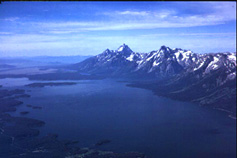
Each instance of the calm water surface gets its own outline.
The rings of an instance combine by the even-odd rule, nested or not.
[[[109,80],[102,80],[98,81],[75,81],[79,83],[78,85],[37,88],[23,88],[31,91],[26,92],[32,97],[20,99],[25,103],[12,115],[19,115],[19,111],[30,111],[27,117],[35,118],[46,122],[45,126],[40,128],[42,137],[48,133],[57,133],[60,139],[67,139],[78,140],[81,147],[91,147],[98,141],[105,139],[111,140],[111,143],[101,146],[100,149],[121,152],[136,151],[145,153],[150,158],[232,158],[236,157],[236,121],[228,117],[225,113],[211,109],[202,107],[193,104],[173,100],[153,95],[151,91],[142,89],[126,87],[126,83],[121,83]],[[42,106],[43,110],[36,110],[26,107],[27,104],[38,106]]]

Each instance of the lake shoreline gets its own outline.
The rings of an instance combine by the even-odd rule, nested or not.
[[[57,135],[55,134],[49,134],[43,137],[39,137],[40,129],[37,128],[44,126],[45,122],[35,119],[24,117],[16,117],[12,116],[7,112],[16,112],[18,106],[23,106],[24,102],[16,100],[16,98],[20,98],[25,96],[30,97],[30,95],[25,94],[25,90],[17,89],[19,90],[9,90],[0,88],[0,99],[1,103],[0,110],[0,146],[3,150],[0,152],[0,156],[4,156],[6,158],[11,157],[18,158],[31,157],[35,156],[47,158],[55,157],[62,158],[67,156],[74,157],[79,157],[83,155],[89,158],[93,158],[96,156],[99,158],[109,157],[117,158],[121,157],[136,158],[138,157],[145,158],[145,155],[140,153],[135,152],[121,153],[115,153],[111,151],[103,151],[95,149],[85,148],[81,148],[77,146],[75,141],[65,140],[58,140]],[[104,141],[96,143],[99,146],[104,144]],[[36,87],[43,87],[46,85],[37,84]],[[21,112],[21,114],[27,114],[30,112]],[[53,86],[58,86],[62,84],[57,84]],[[64,83],[63,83],[63,85],[69,85]],[[106,141],[106,143],[110,141]],[[48,83],[45,84],[48,85]]]
[[[196,101],[194,101],[187,99],[183,99],[182,96],[178,97],[180,96],[175,96],[175,97],[161,92],[155,91],[151,88],[149,87],[139,86],[141,85],[135,84],[134,83],[127,81],[129,82],[124,81],[122,82],[129,83],[125,85],[128,87],[135,88],[139,88],[148,90],[152,91],[154,95],[162,97],[169,98],[173,100],[181,101],[186,102],[192,103],[198,105],[196,106],[208,107],[208,103],[207,105],[203,105]],[[220,108],[217,108],[213,107],[212,109],[220,111],[227,113],[227,117],[231,118],[232,119],[236,120],[236,113],[235,115],[232,111]]]
[[[199,106],[193,105],[189,106],[189,103],[184,101],[176,101],[167,97],[159,97],[151,91],[143,88],[126,86],[126,82],[118,82],[114,80],[105,79],[107,80],[80,81],[82,82],[72,81],[34,81],[44,85],[42,86],[32,87],[26,86],[33,81],[26,82],[18,81],[22,85],[18,85],[19,89],[25,89],[24,93],[20,90],[16,90],[19,94],[12,98],[18,99],[22,102],[18,109],[17,113],[13,113],[13,117],[28,117],[44,121],[43,128],[36,128],[42,133],[38,136],[32,135],[30,143],[32,143],[31,153],[26,154],[33,154],[40,153],[48,158],[45,154],[46,149],[41,149],[37,144],[49,145],[54,148],[60,148],[61,155],[65,154],[64,148],[67,149],[66,153],[74,154],[78,156],[86,153],[87,158],[92,155],[109,154],[114,158],[116,153],[125,154],[126,151],[138,151],[145,154],[150,158],[158,158],[160,154],[147,151],[145,147],[148,146],[152,148],[154,138],[156,138],[157,142],[154,148],[158,146],[163,150],[160,142],[166,141],[173,135],[170,129],[177,128],[183,130],[183,132],[199,133],[196,137],[200,136],[210,138],[223,134],[221,129],[217,125],[211,126],[208,124],[207,128],[197,127],[192,128],[194,124],[207,120],[215,124],[216,120],[208,120],[211,116],[223,123],[225,119],[231,125],[228,129],[232,131],[232,121],[228,121],[224,115],[211,111],[217,111],[207,108],[196,108]],[[125,142],[121,138],[124,127],[125,127],[134,134],[129,135],[129,142]],[[66,82],[74,82],[78,84],[70,85],[62,85],[58,84],[51,86],[46,85],[50,83],[64,83]],[[139,149],[130,146],[142,142]],[[20,146],[29,148],[26,143],[14,141],[21,144]],[[191,127],[191,131],[187,128],[183,128],[183,123]],[[175,138],[169,141],[175,143],[181,142]],[[140,154],[139,153],[129,153],[129,157]],[[152,129],[150,133],[143,135],[143,132]],[[203,120],[198,113],[202,114],[207,118]],[[60,131],[62,124],[67,130]],[[6,89],[7,84],[3,84],[2,90]],[[184,118],[190,119],[193,123],[187,122]],[[174,124],[174,117],[178,120],[182,119]],[[142,132],[137,138],[132,136]],[[40,107],[40,110],[34,110],[34,107]],[[120,149],[121,145],[129,149]],[[194,123],[192,118],[198,119]],[[14,90],[14,87],[10,87],[9,90]],[[128,157],[128,152],[123,158]],[[53,134],[55,131],[59,131],[57,134]],[[80,132],[74,135],[74,131]],[[112,120],[104,122],[101,120]],[[56,143],[61,145],[55,147]],[[55,101],[55,96],[59,97]],[[127,126],[125,122],[130,122]],[[84,131],[88,127],[91,129]],[[104,134],[99,134],[102,130]],[[111,136],[111,132],[116,134]],[[180,133],[181,137],[186,137]],[[150,135],[154,137],[151,140]],[[220,115],[221,118],[215,117]],[[82,118],[87,115],[86,119]],[[148,105],[152,102],[152,106]],[[117,122],[121,119],[121,123]],[[144,120],[147,120],[144,125]],[[95,125],[95,128],[90,128]],[[163,133],[163,128],[166,131]],[[159,133],[154,135],[154,132]],[[181,117],[178,116],[183,113]],[[83,137],[89,135],[84,139]],[[165,140],[161,137],[167,138]],[[120,125],[122,129],[119,129]],[[97,135],[95,138],[93,135]],[[187,145],[185,148],[189,148]],[[116,140],[121,139],[121,141]]]

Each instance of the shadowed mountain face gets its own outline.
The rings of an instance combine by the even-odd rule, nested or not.
[[[135,53],[127,46],[125,44],[121,46],[115,51],[107,49],[102,53],[96,56],[89,58],[78,64],[73,65],[73,69],[74,68],[78,70],[78,68],[81,72],[98,74],[102,74],[107,76],[107,74],[111,74],[111,76],[115,76],[121,74],[126,74],[132,71],[136,67],[137,63],[131,60],[134,60],[130,57],[133,56],[137,60],[141,58],[139,53]]]
[[[72,67],[80,72],[103,75],[109,77],[111,77],[140,80],[140,81],[131,85],[132,86],[147,88],[153,90],[156,94],[170,97],[176,99],[197,102],[203,105],[207,105],[234,113],[233,115],[236,115],[236,82],[236,53],[216,53],[198,54],[188,50],[183,50],[179,48],[172,49],[163,45],[159,50],[148,53],[137,53],[132,51],[127,45],[123,44],[116,51],[107,49],[102,53],[87,59],[77,64]],[[143,79],[150,80],[148,81],[141,81]]]

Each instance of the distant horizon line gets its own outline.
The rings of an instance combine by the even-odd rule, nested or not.
[[[132,50],[132,52],[137,53],[143,53],[145,52],[140,52],[134,51],[126,44],[125,43],[121,44],[117,49],[110,49],[108,48],[104,49],[104,51],[95,55],[50,55],[52,56],[48,55],[44,55],[28,56],[24,55],[20,56],[1,56],[0,59],[3,58],[24,58],[41,57],[73,57],[73,56],[77,57],[81,56],[82,57],[90,57],[95,56],[102,53],[107,50],[114,51],[118,50],[120,47],[125,46],[126,46]],[[155,51],[157,51],[163,47],[169,48],[173,50],[176,49],[180,49],[186,51],[191,51],[192,53],[201,54],[205,54],[222,53],[236,53],[236,51],[225,51],[213,52],[203,53],[193,52],[192,50],[188,49],[176,48],[170,48],[170,47],[165,45],[161,45],[159,49],[154,50],[147,52],[144,53],[149,53]]]

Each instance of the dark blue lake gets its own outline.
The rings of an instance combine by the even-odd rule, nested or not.
[[[102,145],[99,149],[121,152],[136,151],[144,153],[150,158],[236,158],[236,120],[229,118],[226,113],[197,105],[173,100],[153,95],[152,91],[141,89],[127,87],[125,83],[108,80],[101,80],[99,81],[77,81],[77,85],[36,88],[23,88],[32,91],[26,92],[32,96],[29,98],[22,98],[24,105],[19,106],[17,112],[11,113],[18,116],[20,111],[30,111],[27,117],[35,118],[46,122],[45,126],[40,128],[41,135],[45,135],[48,133],[57,133],[60,139],[67,139],[78,140],[81,147],[90,147],[100,140],[107,139],[111,140],[111,143]],[[43,106],[42,110],[33,110],[25,105]]]

